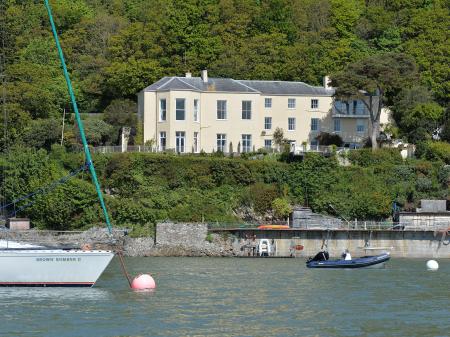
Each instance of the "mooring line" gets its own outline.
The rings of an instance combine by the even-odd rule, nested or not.
[[[122,270],[129,284],[130,288],[132,283],[131,279],[126,269],[126,268],[122,251],[116,251],[117,256],[118,255],[121,267],[122,267]]]

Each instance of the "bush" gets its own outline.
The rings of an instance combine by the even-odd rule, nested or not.
[[[285,198],[277,198],[273,200],[272,205],[273,210],[276,217],[284,219],[292,212],[292,208],[290,205],[289,201]]]
[[[440,160],[446,163],[446,164],[450,164],[450,143],[442,142],[429,141],[421,144],[419,155],[429,160]]]
[[[418,177],[416,183],[416,187],[417,191],[422,192],[427,192],[433,189],[433,187],[432,180],[426,177]]]
[[[446,187],[450,186],[450,165],[446,165],[441,167],[438,173],[438,180],[442,185],[442,186]]]
[[[374,151],[370,149],[364,149],[361,149],[350,151],[348,157],[350,161],[354,164],[366,167],[383,164],[383,165],[388,164],[396,165],[404,163],[398,149],[394,149],[384,148]]]
[[[333,145],[337,145],[335,146],[340,147],[343,145],[343,141],[341,137],[340,136],[336,134],[332,134],[325,132],[321,132],[316,138],[319,142],[320,145],[328,146]]]
[[[257,183],[249,187],[249,197],[250,203],[253,207],[256,213],[260,214],[264,214],[272,208],[272,202],[279,194],[275,185],[268,185],[261,183]]]

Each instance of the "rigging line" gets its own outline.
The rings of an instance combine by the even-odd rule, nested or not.
[[[30,198],[38,194],[43,193],[47,191],[50,191],[60,185],[64,183],[82,171],[84,171],[92,164],[88,163],[78,169],[72,172],[68,175],[60,179],[55,181],[47,186],[45,186],[31,193],[20,198],[14,200],[8,204],[1,206],[0,210],[1,209],[4,209],[19,202]],[[17,214],[18,211],[13,212]],[[19,210],[22,209],[21,207]]]
[[[48,0],[44,0],[45,7],[46,7],[52,31],[58,52],[58,53],[69,93],[75,115],[76,120],[80,134],[87,162],[91,162],[89,168],[92,180],[97,192],[98,197],[103,213],[108,230],[109,234],[112,234],[112,226],[110,221],[108,212],[105,204],[100,186],[94,166],[92,162],[91,155],[87,142],[82,121],[79,113],[77,105],[70,78],[65,61],[62,49],[59,40],[50,5]]]

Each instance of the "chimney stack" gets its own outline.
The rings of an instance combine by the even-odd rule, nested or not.
[[[191,72],[186,72],[185,77],[187,78],[191,78],[192,76]]]
[[[332,88],[330,84],[330,80],[329,76],[324,76],[323,81],[323,87],[326,89],[330,89]]]
[[[207,70],[202,70],[201,73],[201,77],[204,83],[208,83],[208,75]]]

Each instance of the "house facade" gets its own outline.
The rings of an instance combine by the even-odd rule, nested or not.
[[[342,102],[335,102],[333,98],[334,90],[328,86],[328,80],[325,76],[323,87],[311,86],[301,82],[240,80],[226,78],[208,78],[207,70],[203,70],[200,77],[192,77],[190,73],[183,77],[164,77],[138,93],[138,113],[143,124],[145,142],[153,139],[159,151],[173,150],[181,153],[216,152],[249,152],[264,148],[274,148],[273,135],[276,128],[282,128],[285,137],[294,145],[306,144],[310,146],[320,145],[316,138],[322,132],[340,135],[347,147],[358,147],[364,139],[368,137],[370,129],[369,114],[362,101]]]

